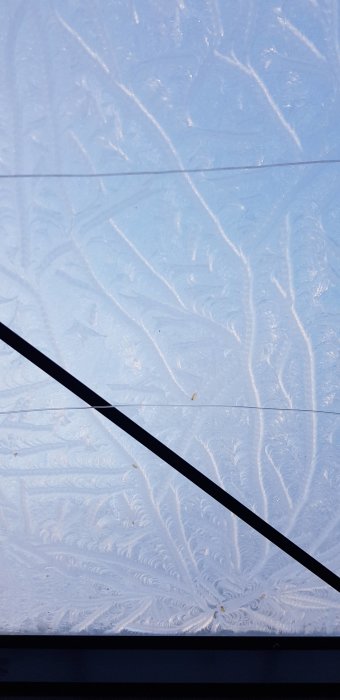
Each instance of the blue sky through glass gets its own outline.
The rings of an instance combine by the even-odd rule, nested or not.
[[[1,320],[115,405],[125,404],[123,411],[335,572],[339,572],[339,417],[314,411],[340,411],[337,370],[339,320],[338,195],[340,166],[332,164],[244,171],[88,179],[10,179],[1,181]],[[339,48],[337,3],[297,1],[293,3],[211,2],[38,1],[1,3],[1,174],[98,173],[250,165],[339,157]],[[339,596],[127,437],[89,410],[76,410],[83,404],[2,344],[1,351],[1,435],[1,526],[3,535],[0,622],[3,632],[141,633],[338,633]],[[259,408],[312,409],[310,413]],[[63,410],[26,412],[41,407]]]

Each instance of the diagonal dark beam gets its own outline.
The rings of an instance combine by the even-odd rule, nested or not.
[[[60,366],[5,325],[0,322],[0,339],[65,387],[160,458],[225,507],[291,557],[334,589],[340,592],[340,578],[333,572],[232,496],[152,435]]]

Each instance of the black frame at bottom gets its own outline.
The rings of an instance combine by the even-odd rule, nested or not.
[[[123,688],[129,687],[132,695],[144,688],[166,687],[175,691],[176,684],[189,689],[194,684],[203,691],[206,686],[217,691],[226,684],[237,687],[253,684],[268,687],[273,684],[287,684],[316,686],[340,684],[340,637],[254,636],[175,636],[61,636],[13,636],[0,636],[0,690],[2,695],[10,689],[29,686],[36,688],[50,686],[54,689],[69,686],[95,687],[98,695],[108,687]]]

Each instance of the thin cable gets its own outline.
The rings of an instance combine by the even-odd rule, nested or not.
[[[101,409],[105,410],[118,407],[140,408],[148,407],[167,408],[171,407],[178,408],[229,408],[272,411],[281,411],[303,413],[310,413],[332,415],[340,415],[339,411],[326,410],[320,409],[308,409],[281,407],[268,407],[247,405],[231,404],[199,404],[195,403],[185,404],[156,404],[134,403],[114,403],[116,404],[102,405],[80,406],[42,407],[24,409],[17,409],[0,411],[0,415],[20,414],[25,413],[52,411]]]
[[[235,171],[258,170],[311,165],[340,164],[340,158],[338,159],[325,159],[297,161],[290,161],[265,164],[259,164],[237,165],[209,167],[185,168],[178,168],[158,170],[125,171],[90,173],[28,173],[0,174],[0,179],[26,179],[49,178],[107,178],[120,177],[145,176],[186,174]]]

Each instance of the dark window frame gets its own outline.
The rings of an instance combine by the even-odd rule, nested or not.
[[[217,694],[226,686],[240,690],[253,685],[268,691],[273,686],[302,688],[308,686],[315,693],[327,688],[331,693],[340,681],[340,637],[262,636],[254,635],[236,636],[146,636],[140,635],[94,636],[0,635],[0,688],[3,693],[23,690],[44,693],[50,689],[64,691],[71,688],[79,692],[92,690],[99,695],[113,688],[119,689],[130,688],[130,694],[157,693],[162,688],[166,688],[175,695],[179,685],[189,692]]]

